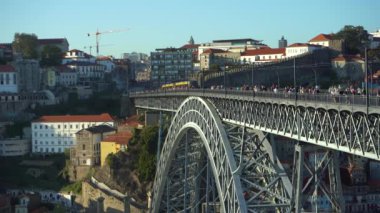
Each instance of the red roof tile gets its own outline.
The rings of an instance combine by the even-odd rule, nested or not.
[[[123,144],[127,145],[132,137],[133,137],[132,133],[129,131],[125,131],[123,132],[119,132],[115,134],[109,135],[104,139],[103,138],[102,142],[114,142],[118,144]]]
[[[277,48],[273,49],[269,48],[261,48],[263,49],[246,50],[243,54],[242,52],[242,56],[246,56],[259,55],[264,55],[277,54],[281,54],[285,55],[285,48]]]
[[[192,44],[194,45],[190,44],[185,44],[187,45],[183,45],[183,46],[179,48],[184,49],[195,49],[199,47],[201,45],[197,44]]]
[[[137,126],[143,125],[143,123],[139,121],[138,120],[139,116],[138,115],[134,115],[130,117],[125,120],[124,124],[130,126],[135,127],[139,127]]]
[[[16,71],[14,67],[11,65],[0,65],[0,72],[15,72]]]
[[[333,39],[332,36],[332,34],[320,34],[316,36],[309,41],[310,42],[326,41],[329,41]]]
[[[34,121],[35,122],[112,122],[113,120],[111,116],[107,113],[102,113],[104,114],[96,115],[70,115],[50,116],[43,116]]]

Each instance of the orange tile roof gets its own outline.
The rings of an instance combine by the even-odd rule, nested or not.
[[[125,120],[124,125],[126,125],[134,127],[138,127],[139,125],[143,125],[143,123],[138,121],[139,116],[138,115],[134,115],[130,117]]]
[[[242,52],[242,56],[247,56],[258,55],[262,55],[277,54],[281,54],[285,55],[285,48],[277,48],[273,49],[269,48],[261,48],[263,49],[246,50],[243,54]]]
[[[43,116],[34,121],[35,122],[112,122],[113,120],[111,116],[107,113],[102,113],[104,114],[96,115],[68,115],[48,116]]]
[[[119,144],[123,144],[127,145],[132,137],[133,137],[132,133],[129,131],[125,131],[123,132],[119,132],[115,134],[109,135],[104,139],[103,138],[102,142],[113,142]]]
[[[329,41],[333,39],[332,36],[332,34],[320,34],[316,36],[309,41],[310,42],[326,41]]]
[[[199,47],[201,45],[197,44],[186,44],[181,47],[179,48],[184,49],[195,49]]]

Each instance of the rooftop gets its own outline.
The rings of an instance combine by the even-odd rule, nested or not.
[[[115,134],[109,135],[104,139],[103,138],[102,142],[113,142],[119,144],[123,144],[127,145],[132,137],[133,137],[132,133],[129,131],[122,131],[124,132],[119,132]]]
[[[14,67],[11,65],[0,65],[0,73],[3,72],[15,72],[16,71]]]
[[[262,55],[279,54],[284,54],[285,56],[285,48],[277,48],[273,49],[269,48],[263,48],[261,49],[247,50],[241,54],[243,55],[241,56],[247,56],[258,55]]]
[[[333,39],[333,34],[320,34],[316,36],[309,41],[310,42],[326,41],[334,40]]]
[[[97,126],[93,126],[85,129],[85,130],[90,132],[93,133],[100,133],[109,132],[116,131],[116,129],[108,125],[99,125]]]
[[[102,113],[104,114],[96,115],[68,115],[48,116],[43,116],[32,122],[113,122],[113,120],[111,116],[107,113]]]

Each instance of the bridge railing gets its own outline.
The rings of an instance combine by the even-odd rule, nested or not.
[[[328,93],[307,94],[297,93],[289,93],[282,91],[276,92],[261,91],[255,92],[252,90],[235,90],[225,89],[227,90],[219,89],[181,89],[177,90],[159,90],[130,93],[131,97],[139,97],[166,96],[174,95],[181,96],[190,96],[194,95],[201,96],[225,95],[232,96],[255,97],[275,99],[284,99],[301,101],[310,102],[317,102],[335,104],[346,105],[367,106],[374,107],[380,107],[380,97],[376,96],[369,96],[368,98],[364,95],[332,95]]]

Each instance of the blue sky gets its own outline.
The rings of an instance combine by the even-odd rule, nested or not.
[[[66,37],[70,44],[70,49],[84,49],[84,46],[95,45],[95,37],[88,37],[87,33],[112,30],[129,28],[129,31],[101,35],[100,44],[100,52],[104,55],[113,55],[120,58],[121,53],[134,51],[148,53],[158,48],[171,47],[179,47],[186,43],[192,35],[196,43],[201,43],[221,39],[250,38],[261,40],[272,47],[277,47],[279,40],[283,34],[290,44],[296,42],[306,42],[314,36],[320,33],[338,32],[344,25],[361,25],[370,32],[380,29],[379,13],[380,9],[380,0],[321,0],[317,1],[301,0],[163,0],[66,0],[62,1],[44,0],[1,0],[0,27],[0,43],[11,42],[16,32],[34,33],[40,38],[53,38]]]

